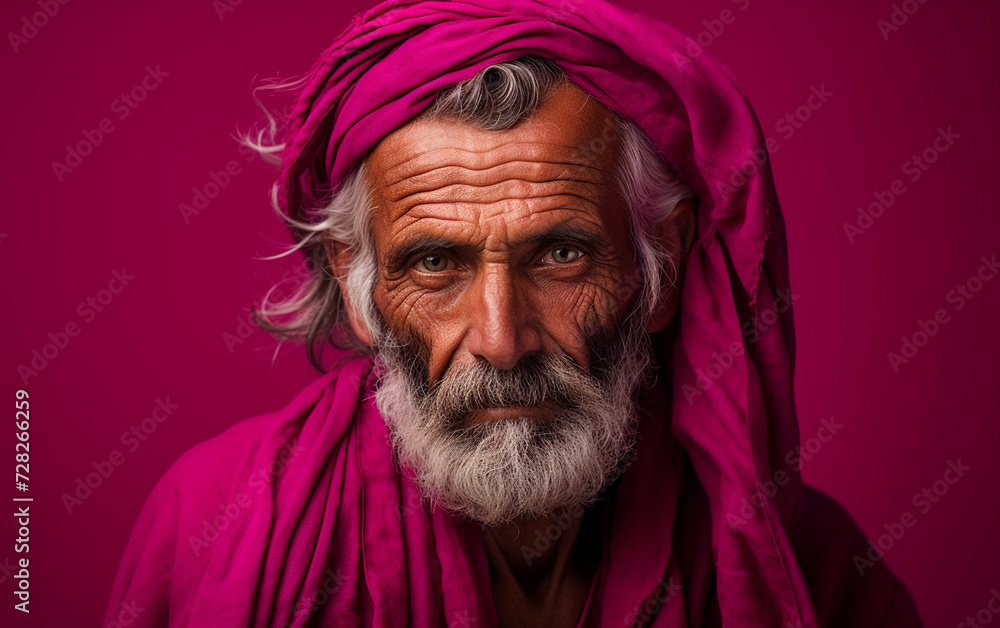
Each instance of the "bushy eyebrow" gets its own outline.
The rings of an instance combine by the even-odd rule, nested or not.
[[[512,242],[512,247],[550,242],[564,241],[578,243],[594,251],[602,251],[610,245],[607,235],[598,230],[572,223],[562,223],[546,229],[540,232]]]
[[[403,242],[388,252],[385,259],[386,270],[391,274],[396,274],[406,267],[413,258],[439,250],[452,250],[461,246],[454,241],[442,237],[426,235],[418,235]]]
[[[552,242],[568,242],[577,243],[594,253],[601,254],[608,250],[610,243],[607,235],[596,229],[570,223],[562,223],[511,242],[511,248],[517,248],[528,245]],[[397,274],[407,267],[411,261],[420,256],[439,251],[461,251],[471,248],[468,243],[459,242],[445,237],[421,234],[406,240],[389,251],[385,258],[386,271],[390,274]]]

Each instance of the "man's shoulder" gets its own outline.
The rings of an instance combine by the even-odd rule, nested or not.
[[[302,390],[282,409],[240,420],[216,436],[195,445],[179,456],[150,492],[134,526],[121,563],[108,610],[110,622],[126,601],[137,601],[155,617],[172,617],[183,612],[222,535],[246,522],[273,498],[274,483],[301,449],[303,425],[312,417],[325,427],[328,420],[349,422],[352,418],[343,412],[330,412],[335,397],[328,394],[335,387],[342,392],[339,400],[352,393],[357,397],[358,381],[366,372],[364,363],[333,370],[317,378]]]
[[[169,483],[185,485],[192,482],[200,484],[210,483],[218,485],[227,484],[227,480],[232,479],[239,469],[242,462],[280,418],[276,412],[254,416],[241,420],[226,429],[221,433],[198,443],[182,453],[163,476],[163,480]]]
[[[191,447],[179,456],[158,481],[148,496],[133,533],[137,538],[161,536],[160,541],[180,544],[185,539],[199,541],[212,540],[231,516],[237,497],[234,493],[252,455],[280,419],[277,413],[268,413],[241,420],[217,435]],[[166,525],[169,521],[172,531],[168,532]],[[152,534],[153,528],[160,530],[157,534]]]
[[[232,489],[241,478],[254,469],[247,469],[254,457],[258,459],[266,456],[254,456],[260,448],[279,442],[275,457],[286,458],[285,451],[294,449],[299,427],[298,420],[306,417],[320,400],[326,390],[335,385],[343,370],[338,368],[321,375],[302,388],[283,408],[241,420],[217,435],[193,446],[179,456],[160,481],[161,489],[180,488],[185,502],[200,498],[202,502],[207,492],[212,496],[221,495]]]
[[[820,623],[825,626],[884,627],[917,627],[922,626],[913,601],[906,587],[888,568],[882,555],[870,552],[869,539],[848,512],[836,500],[815,488],[806,486],[803,513],[792,534],[792,541],[797,559],[807,582]]]

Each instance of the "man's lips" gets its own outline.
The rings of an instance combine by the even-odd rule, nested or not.
[[[481,408],[472,411],[469,416],[471,423],[480,423],[521,418],[526,418],[538,421],[544,421],[551,417],[559,408],[554,404],[549,402],[531,406],[512,405],[495,407]]]

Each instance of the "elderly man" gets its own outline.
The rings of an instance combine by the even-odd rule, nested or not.
[[[668,27],[595,0],[556,5],[551,0],[495,0],[482,4],[391,0],[358,17],[296,87],[299,101],[281,143],[249,142],[283,166],[273,199],[310,263],[311,274],[287,301],[263,303],[258,321],[281,338],[301,339],[317,367],[325,344],[352,345],[354,353],[307,388],[285,410],[246,421],[183,455],[154,490],[134,529],[108,609],[108,625],[791,626],[919,626],[910,596],[869,547],[850,517],[826,497],[802,487],[794,457],[798,437],[791,386],[793,339],[783,228],[761,134],[751,110],[725,69],[705,55],[690,56],[685,40]]]

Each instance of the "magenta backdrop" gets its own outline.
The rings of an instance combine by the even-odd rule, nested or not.
[[[313,375],[299,351],[284,351],[272,365],[273,341],[246,326],[247,308],[290,264],[257,260],[289,241],[266,201],[275,172],[239,153],[230,134],[259,119],[248,92],[255,78],[302,73],[364,4],[308,1],[74,2],[16,0],[0,7],[0,24],[8,38],[1,68],[8,147],[0,152],[6,199],[0,226],[0,275],[3,281],[3,389],[13,421],[15,391],[27,387],[31,404],[29,491],[2,490],[32,497],[29,554],[15,553],[16,520],[8,516],[0,528],[0,625],[97,626],[128,534],[151,486],[183,451],[241,419],[283,406]],[[720,0],[692,3],[629,0],[621,3],[673,24],[730,67],[749,95],[766,135],[772,137],[774,172],[788,228],[798,344],[797,388],[808,481],[837,497],[875,540],[909,511],[917,520],[884,554],[891,567],[909,585],[928,626],[953,626],[983,608],[1000,581],[997,366],[1000,284],[982,264],[1000,252],[1000,226],[994,189],[998,134],[997,25],[1000,5],[986,0],[901,2],[893,21],[894,3],[855,0],[814,6],[763,0]],[[17,558],[30,557],[30,616],[13,610]],[[64,502],[95,469],[108,476],[77,503]],[[179,204],[193,204],[196,190],[215,196],[196,214],[184,216]],[[971,468],[953,485],[941,482],[951,460]],[[14,468],[14,430],[8,429],[3,467]],[[880,202],[889,206],[859,218],[858,207]],[[823,419],[844,427],[820,432]],[[65,148],[83,142],[78,160]],[[927,487],[935,501],[914,496]],[[120,99],[134,89],[136,103]],[[144,440],[126,434],[137,426]]]

